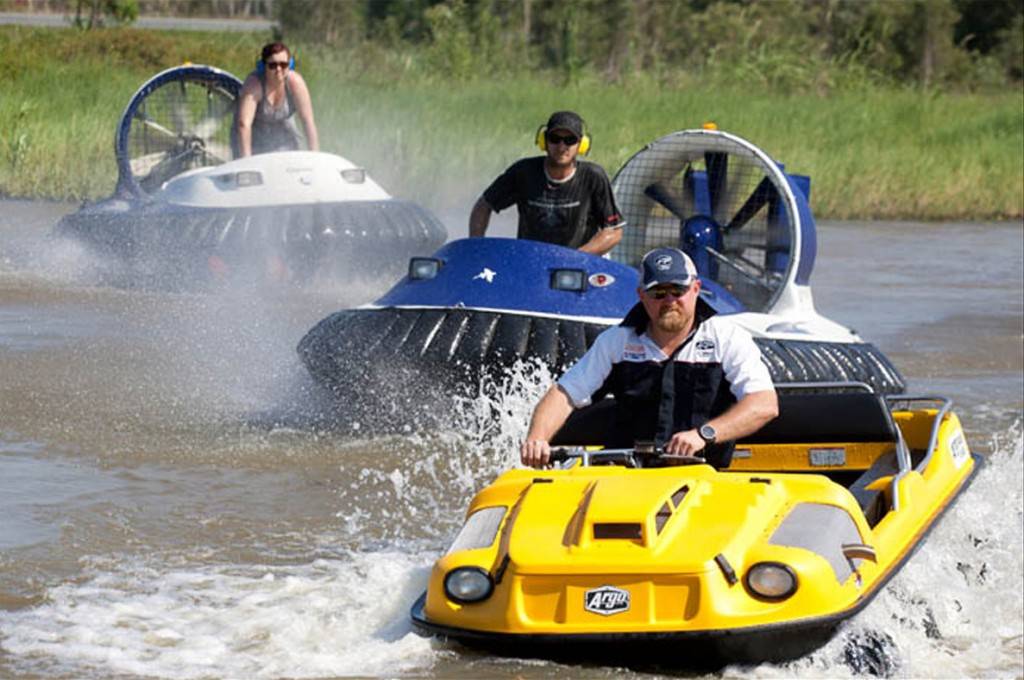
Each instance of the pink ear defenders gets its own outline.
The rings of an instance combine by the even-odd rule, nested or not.
[[[256,63],[256,69],[257,73],[261,76],[265,73],[266,69],[266,65],[263,59],[259,58]],[[294,55],[290,55],[288,67],[288,70],[291,71],[295,69],[295,59]]]

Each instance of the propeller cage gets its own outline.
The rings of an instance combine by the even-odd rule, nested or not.
[[[188,170],[224,163],[233,159],[233,128],[236,103],[242,84],[235,76],[212,67],[187,65],[166,70],[147,81],[132,97],[121,118],[115,143],[119,172],[118,193],[122,195],[145,196],[157,192],[167,180]]]
[[[734,297],[744,310],[761,312],[770,310],[787,284],[794,279],[801,256],[801,232],[806,228],[814,229],[806,203],[809,179],[790,177],[760,149],[739,137],[715,130],[687,130],[662,137],[633,156],[616,175],[613,185],[618,205],[627,224],[621,244],[613,251],[612,258],[635,267],[647,251],[662,246],[678,247],[691,256],[705,285],[714,281],[719,294]],[[803,238],[805,247],[813,249],[813,236]]]

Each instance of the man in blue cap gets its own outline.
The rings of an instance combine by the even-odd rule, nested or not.
[[[620,324],[603,332],[584,356],[549,389],[536,408],[521,453],[522,463],[539,468],[549,462],[550,441],[572,412],[610,394],[616,398],[615,441],[603,442],[610,447],[631,447],[638,441],[653,441],[667,453],[700,458],[720,469],[729,465],[735,440],[754,432],[778,415],[777,398],[771,377],[749,332],[719,316],[699,298],[701,283],[691,258],[675,248],[658,248],[647,253],[640,264],[641,284],[637,291],[640,300]]]
[[[548,242],[599,255],[609,252],[621,240],[624,223],[618,210],[607,174],[600,165],[578,160],[577,155],[589,151],[590,140],[586,133],[582,118],[571,110],[552,113],[547,123],[538,132],[536,142],[546,155],[522,159],[511,166],[488,187],[472,209],[469,222],[469,235],[475,237],[485,236],[492,211],[500,211],[515,204],[519,213],[518,238]]]

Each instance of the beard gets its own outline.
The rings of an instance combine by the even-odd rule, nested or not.
[[[552,167],[568,167],[574,164],[576,160],[577,154],[572,153],[571,149],[560,147],[555,153],[548,152],[546,159],[547,163]]]
[[[668,308],[660,314],[656,322],[657,327],[664,332],[673,333],[677,333],[683,330],[686,326],[689,320],[680,310],[673,308]]]

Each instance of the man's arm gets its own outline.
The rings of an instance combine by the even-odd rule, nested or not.
[[[618,227],[611,227],[601,229],[586,243],[578,249],[581,251],[601,256],[607,253],[617,245],[622,240],[622,228]]]
[[[778,415],[778,404],[776,392],[771,389],[747,394],[725,412],[707,423],[716,430],[716,441],[734,441],[755,432]],[[705,443],[696,428],[675,433],[665,447],[666,452],[673,454],[694,456],[704,449]]]
[[[590,171],[588,177],[591,181],[591,193],[589,215],[590,224],[598,225],[598,231],[590,240],[579,248],[580,251],[602,256],[612,250],[621,240],[625,223],[617,206],[611,184],[604,169],[596,164],[588,163],[582,166]]]
[[[469,237],[484,237],[489,223],[492,209],[488,202],[481,196],[474,205],[471,212],[469,222]]]
[[[573,407],[567,394],[559,385],[555,384],[548,390],[535,409],[527,436],[521,447],[521,460],[523,464],[534,467],[541,467],[548,462],[550,455],[550,440],[565,422],[573,411]]]

